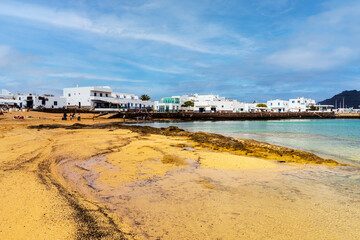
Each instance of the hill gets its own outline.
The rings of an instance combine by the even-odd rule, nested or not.
[[[345,107],[352,108],[350,107],[358,109],[360,105],[360,91],[355,90],[351,90],[349,91],[344,91],[336,95],[331,98],[324,100],[320,102],[319,103],[323,105],[333,105],[337,107],[338,108],[343,107],[343,102],[345,103]]]

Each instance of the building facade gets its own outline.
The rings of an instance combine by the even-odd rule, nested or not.
[[[64,88],[63,91],[63,95],[67,100],[66,107],[86,108],[97,111],[115,111],[131,109],[145,109],[152,110],[154,105],[152,101],[142,101],[139,97],[134,94],[124,93],[119,93],[113,92],[111,88],[107,86],[95,86],[93,87],[86,87]]]
[[[240,103],[235,100],[229,100],[224,97],[220,97],[219,95],[207,94],[188,94],[190,95],[176,96],[162,98],[158,101],[155,102],[155,110],[158,112],[177,112],[182,111],[205,112],[244,112],[249,111],[250,104],[244,103]],[[188,106],[183,105],[187,102],[191,102],[192,104]]]
[[[305,112],[309,110],[312,105],[316,105],[316,101],[310,98],[306,98],[302,97],[301,98],[291,99],[289,99],[289,111],[292,112]]]
[[[266,103],[268,109],[272,112],[288,112],[289,108],[289,101],[277,99],[275,100],[271,100]]]
[[[29,94],[15,94],[14,97],[16,103],[18,107],[23,108],[34,108],[32,109],[39,108],[62,108],[66,106],[66,98],[62,97],[60,97],[48,94],[45,94],[41,96],[37,95]]]

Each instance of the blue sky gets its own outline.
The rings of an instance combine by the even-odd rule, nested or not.
[[[360,88],[360,1],[258,0],[224,0],[174,1],[166,0],[142,1],[104,0],[100,1],[86,0],[34,0],[15,1],[1,0],[0,5],[0,87],[15,92],[52,93],[61,94],[63,87],[102,85],[110,86],[117,91],[151,95],[153,101],[165,96],[193,93],[211,93],[249,102],[278,98],[311,97],[319,101],[329,97],[341,91]]]

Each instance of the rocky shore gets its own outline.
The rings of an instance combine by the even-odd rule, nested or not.
[[[345,166],[331,159],[324,159],[314,154],[307,152],[269,144],[253,140],[241,139],[236,139],[218,134],[211,133],[197,132],[195,133],[183,130],[177,127],[172,126],[167,128],[157,128],[146,126],[142,126],[126,125],[122,123],[114,122],[109,123],[102,123],[90,125],[81,124],[67,125],[54,124],[46,125],[30,126],[31,129],[54,129],[58,128],[71,129],[127,129],[144,135],[149,134],[155,134],[169,136],[180,136],[189,138],[193,143],[194,147],[199,146],[216,151],[227,151],[239,155],[257,157],[267,159],[278,160],[279,162],[300,163],[323,164],[333,166]]]

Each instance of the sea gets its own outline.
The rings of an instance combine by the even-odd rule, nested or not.
[[[310,119],[302,120],[281,120],[259,121],[204,121],[182,122],[161,122],[147,123],[144,125],[161,128],[161,127],[176,126],[185,130],[195,132],[199,131],[211,133],[216,133],[236,138],[248,139],[252,139],[263,142],[306,151],[316,154],[324,158],[329,158],[351,165],[360,167],[360,119]]]

